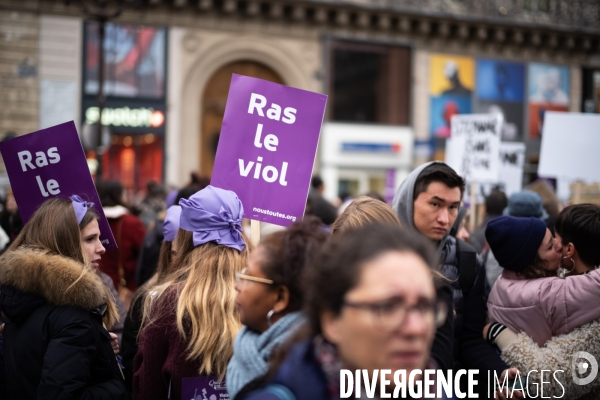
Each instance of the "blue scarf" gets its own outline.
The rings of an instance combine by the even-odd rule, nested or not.
[[[260,334],[244,326],[237,336],[234,342],[234,353],[227,367],[226,382],[227,390],[229,394],[229,398],[233,400],[241,389],[249,383],[258,378],[263,376],[268,372],[269,366],[269,361],[274,351],[279,347],[284,344],[287,340],[305,320],[300,311],[287,314],[280,319],[266,331]]]

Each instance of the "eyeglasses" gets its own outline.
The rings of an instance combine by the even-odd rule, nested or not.
[[[440,300],[436,301],[421,300],[416,304],[409,307],[405,303],[404,299],[398,297],[383,301],[370,303],[366,302],[351,302],[345,301],[343,306],[354,308],[367,310],[371,316],[375,328],[389,332],[403,327],[406,321],[406,317],[410,312],[415,311],[424,319],[426,323],[439,327],[445,323],[447,314],[448,307],[445,302]]]
[[[244,268],[241,272],[236,272],[236,280],[239,284],[243,280],[251,281],[256,282],[262,283],[270,285],[274,284],[274,280],[266,279],[258,277],[251,276],[246,274],[248,268]]]

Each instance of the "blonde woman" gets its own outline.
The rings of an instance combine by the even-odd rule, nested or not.
[[[70,200],[56,198],[47,201],[41,205],[7,251],[0,259],[1,311],[6,325],[4,329],[4,362],[5,394],[0,387],[0,396],[4,399],[129,399],[111,344],[111,337],[105,327],[110,328],[119,317],[110,291],[95,270],[104,250],[99,238],[98,215],[89,203],[74,195]]]
[[[247,265],[248,249],[242,234],[242,222],[243,208],[241,202],[233,192],[209,186],[189,198],[180,200],[181,209],[180,228],[175,240],[177,254],[173,262],[173,271],[163,282],[154,287],[146,298],[142,328],[138,341],[138,350],[134,362],[133,393],[135,398],[148,400],[155,399],[181,399],[184,378],[211,377],[207,381],[218,381],[224,378],[228,362],[233,352],[233,341],[241,326],[235,307],[235,290],[236,274]]]
[[[368,196],[361,196],[352,201],[338,217],[332,225],[332,233],[337,234],[345,231],[362,227],[368,224],[377,223],[389,224],[396,226],[400,226],[400,221],[390,206],[384,202]]]
[[[132,392],[133,368],[134,358],[138,349],[138,345],[137,341],[143,318],[143,308],[147,295],[152,288],[163,283],[171,271],[172,260],[177,252],[174,242],[177,233],[179,229],[179,224],[181,212],[181,206],[177,205],[172,205],[166,212],[165,218],[162,225],[163,237],[164,239],[160,248],[158,263],[156,271],[149,280],[138,289],[133,297],[130,309],[125,319],[123,331],[123,337],[121,345],[121,354],[123,363],[127,389]]]

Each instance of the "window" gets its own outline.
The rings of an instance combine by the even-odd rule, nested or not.
[[[105,31],[104,50],[104,67],[105,73],[104,94],[108,96],[137,97],[159,99],[165,97],[165,75],[166,29],[153,27],[122,25],[107,23]],[[85,24],[85,75],[84,94],[95,95],[98,89],[99,35],[99,25],[93,21]]]
[[[355,43],[351,42],[333,41],[331,45],[330,62],[330,85],[329,89],[330,103],[328,111],[330,120],[344,122],[378,123],[385,124],[406,125],[410,124],[409,113],[410,79],[410,49],[406,47]]]

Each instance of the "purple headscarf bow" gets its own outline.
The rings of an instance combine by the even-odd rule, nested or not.
[[[74,209],[78,224],[80,224],[84,217],[87,212],[88,208],[92,208],[94,205],[94,203],[84,201],[80,196],[76,195],[72,195],[70,198]]]
[[[193,241],[195,246],[213,241],[219,244],[242,251],[246,245],[242,237],[242,225],[243,207],[241,202],[234,192],[214,187],[209,185],[193,195],[189,199],[180,199],[181,209],[180,228],[193,233]]]
[[[168,208],[165,219],[163,223],[164,240],[172,242],[175,238],[178,230],[179,229],[181,212],[182,208],[178,205],[173,205]]]

